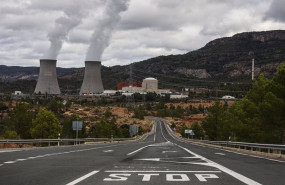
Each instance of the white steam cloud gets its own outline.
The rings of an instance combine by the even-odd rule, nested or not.
[[[127,10],[128,6],[129,0],[107,0],[105,7],[105,9],[102,16],[102,20],[99,20],[97,26],[94,31],[90,40],[90,44],[88,50],[87,49],[86,61],[101,61],[102,54],[105,49],[109,44],[111,36],[112,31],[117,24],[120,20],[121,19],[120,14],[122,12]]]
[[[88,0],[84,0],[79,2],[78,0],[69,0],[68,7],[67,5],[64,9],[64,15],[56,19],[54,27],[49,31],[47,36],[50,42],[50,46],[48,50],[46,52],[43,57],[45,59],[57,59],[57,57],[62,47],[64,41],[67,40],[67,36],[70,31],[81,23],[83,17],[84,17],[89,13],[87,13],[90,8],[91,8],[90,5],[92,5],[92,1]]]

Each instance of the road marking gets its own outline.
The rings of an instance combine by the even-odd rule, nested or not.
[[[104,172],[109,173],[221,173],[221,171],[149,171],[133,170],[107,170]]]
[[[205,182],[208,180],[206,179],[213,178],[219,178],[217,175],[213,174],[195,174],[195,175],[199,180],[200,181]]]
[[[106,178],[102,181],[125,181],[129,178],[126,178],[132,175],[130,174],[111,174],[108,176],[113,178]]]
[[[206,158],[199,155],[191,151],[190,150],[179,145],[174,143],[177,146],[183,149],[187,152],[195,156],[199,157],[203,160],[207,162],[208,163],[200,163],[203,165],[214,167],[228,174],[244,183],[250,185],[261,185],[261,184],[253,180],[242,175],[227,168]],[[172,138],[178,141],[175,137],[170,134],[168,129],[166,128],[167,131]],[[161,130],[162,132],[162,129]]]
[[[82,181],[95,174],[99,172],[100,171],[93,171],[89,173],[71,182],[65,185],[74,185]]]
[[[4,164],[11,164],[17,162],[15,161],[6,161],[8,162],[4,162]]]
[[[185,174],[166,174],[166,181],[190,181],[189,177]],[[181,177],[179,178],[173,178],[176,176]]]
[[[142,147],[132,152],[127,154],[127,155],[131,155],[140,151],[149,146],[149,145]]]
[[[159,174],[138,174],[138,176],[143,176],[142,182],[143,181],[150,181],[151,176],[159,176]]]
[[[150,161],[160,161],[160,158],[146,158],[144,159],[135,159],[133,160],[137,160]]]
[[[103,152],[107,153],[115,151],[113,150],[103,150]]]
[[[26,159],[18,159],[15,161],[24,161],[28,159]]]
[[[223,153],[215,153],[216,155],[220,155],[225,156],[225,154]]]
[[[176,151],[162,151],[162,153],[174,153],[178,151]]]
[[[110,145],[98,147],[84,149],[78,150],[76,150],[64,152],[53,153],[41,155],[30,157],[24,158],[26,159],[21,159],[13,161],[9,161],[3,163],[5,164],[11,164],[17,162],[25,161],[27,160],[41,158],[51,156],[66,154],[78,152],[80,152],[94,150],[104,148],[114,147],[119,146],[126,145],[128,144],[118,144],[114,145]],[[1,164],[0,166],[2,166]]]

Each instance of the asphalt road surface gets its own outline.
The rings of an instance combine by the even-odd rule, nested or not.
[[[55,185],[72,185],[76,184],[81,185],[94,184],[111,185],[116,184],[125,185],[154,184],[152,185],[167,184],[177,184],[181,185],[186,184],[203,184],[207,185],[212,184],[226,185],[235,184],[244,184],[285,185],[285,163],[282,161],[256,157],[229,151],[217,149],[186,143],[173,136],[170,129],[159,119],[155,119],[156,125],[154,133],[149,135],[143,140],[136,142],[107,144],[85,145],[42,148],[26,149],[5,150],[0,150],[0,185],[34,185],[38,184]]]

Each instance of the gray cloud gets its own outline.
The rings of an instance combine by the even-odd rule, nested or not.
[[[267,13],[265,18],[271,18],[277,21],[285,22],[285,1],[283,0],[273,0],[271,5]]]
[[[251,31],[260,31],[276,29],[285,29],[285,25],[284,4],[283,0],[176,0],[131,0],[127,11],[121,13],[121,19],[112,33],[110,44],[105,50],[102,56],[102,63],[109,66],[126,64],[161,55],[180,54],[197,49],[203,46],[211,40],[219,37],[230,36],[238,32]],[[84,66],[85,57],[92,33],[100,23],[101,18],[106,0],[50,0],[46,1],[40,0],[11,0],[1,2],[0,7],[0,64],[11,65],[22,65],[24,66],[39,65],[38,61],[46,51],[50,44],[46,36],[48,32],[54,25],[54,21],[58,18],[63,16],[66,9],[72,5],[71,2],[75,2],[76,7],[84,8],[84,18],[65,36],[61,51],[58,57],[58,66],[65,67],[80,67]]]

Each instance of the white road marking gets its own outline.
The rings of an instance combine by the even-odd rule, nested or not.
[[[111,174],[108,176],[113,178],[106,178],[102,181],[125,181],[129,178],[126,178],[132,175],[130,174]]]
[[[104,172],[109,173],[221,173],[221,171],[150,171],[134,170],[107,170]]]
[[[176,151],[162,151],[162,153],[174,153],[178,151]]]
[[[99,172],[100,171],[93,171],[89,173],[71,182],[65,185],[74,185],[82,181],[95,174]]]
[[[225,154],[223,153],[216,153],[214,154],[225,156]]]
[[[18,159],[15,161],[24,161],[29,159]]]
[[[131,155],[138,152],[147,147],[149,147],[149,145],[142,147],[132,152],[127,154],[127,155]]]
[[[138,176],[143,176],[142,182],[143,181],[150,181],[151,176],[159,176],[159,174],[138,174]]]
[[[166,181],[185,181],[183,182],[187,181],[190,181],[189,177],[185,174],[166,174]],[[176,176],[178,176],[178,178],[173,178]]]
[[[213,174],[195,174],[195,175],[199,180],[200,181],[205,182],[208,180],[206,179],[213,178],[219,178],[217,175]]]
[[[115,151],[113,150],[103,150],[103,152],[107,153]]]
[[[189,153],[195,156],[199,157],[203,160],[207,162],[208,163],[201,163],[202,165],[214,167],[228,174],[244,183],[250,185],[261,185],[261,184],[253,180],[242,175],[227,168],[206,158],[199,155],[191,151],[190,150],[179,145],[174,143],[177,146],[183,149]],[[166,129],[169,134],[172,138],[176,140],[176,138],[170,134],[168,130]],[[161,130],[162,132],[162,129]]]
[[[6,161],[8,162],[4,162],[4,164],[11,164],[17,162],[15,161]]]
[[[160,158],[147,158],[143,159],[134,159],[137,160],[150,161],[160,161]]]

